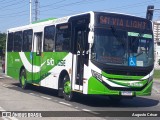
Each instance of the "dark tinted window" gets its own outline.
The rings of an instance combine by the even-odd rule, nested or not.
[[[68,24],[65,24],[57,26],[57,30],[56,35],[57,33],[56,38],[56,51],[69,51],[70,49],[71,34],[71,30],[69,25]]]
[[[55,42],[54,38],[55,34],[55,27],[53,26],[47,26],[46,28],[45,26],[44,33],[44,48],[43,46],[44,52],[52,52],[55,46]]]
[[[10,52],[13,50],[13,33],[8,33],[8,40],[7,47],[7,51]]]
[[[19,32],[15,32],[14,35],[14,51],[19,52],[21,51],[22,39],[22,32],[20,30]]]
[[[31,30],[25,30],[23,33],[23,38],[22,51],[25,52],[30,52],[32,49],[32,43],[33,31]]]

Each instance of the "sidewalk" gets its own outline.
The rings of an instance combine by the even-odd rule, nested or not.
[[[157,83],[160,83],[160,79],[158,78],[153,78],[153,81]]]
[[[153,90],[157,92],[156,93],[160,94],[160,80],[158,78],[154,78],[153,81]]]

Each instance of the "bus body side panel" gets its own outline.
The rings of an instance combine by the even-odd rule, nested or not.
[[[47,87],[55,89],[58,89],[58,82],[60,73],[64,70],[69,74],[70,78],[71,81],[71,75],[70,71],[72,67],[72,54],[67,52],[53,52],[51,53],[43,53],[43,58],[42,63],[44,63],[43,67],[42,65],[41,75],[41,79],[42,77],[41,81],[39,81],[41,86]]]
[[[20,59],[21,61],[21,65],[19,69],[19,74],[21,71],[20,72],[21,68],[24,68],[26,71],[27,83],[32,83],[33,81],[33,72],[32,74],[33,68],[36,66],[34,65],[32,59],[34,55],[35,54],[37,53],[31,52],[19,52]],[[33,66],[31,65],[33,64]]]
[[[19,80],[19,72],[21,71],[19,71],[22,65],[22,64],[21,60],[19,56],[19,52],[8,52],[7,55],[7,75],[12,77],[17,80]]]

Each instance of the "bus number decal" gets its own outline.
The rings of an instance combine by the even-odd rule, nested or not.
[[[47,65],[50,66],[54,66],[54,59],[52,58],[48,59],[47,60]]]

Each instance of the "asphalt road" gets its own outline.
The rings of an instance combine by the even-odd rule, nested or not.
[[[157,117],[124,117],[106,117],[109,115],[104,115],[108,111],[120,111],[120,113],[118,112],[112,112],[111,114],[114,116],[118,116],[122,114],[128,114],[127,110],[128,111],[136,112],[141,113],[144,111],[160,111],[160,83],[156,81],[155,80],[153,87],[152,94],[151,96],[143,97],[138,97],[131,99],[125,99],[123,100],[119,103],[115,103],[109,100],[109,98],[105,96],[89,96],[76,94],[76,97],[74,101],[70,102],[66,101],[62,98],[57,97],[57,91],[55,90],[45,88],[41,87],[31,86],[26,90],[21,89],[18,81],[12,79],[5,76],[3,75],[5,74],[0,74],[0,111],[34,111],[63,111],[61,112],[55,113],[57,112],[46,113],[46,112],[41,116],[45,116],[45,114],[50,114],[50,116],[56,116],[54,115],[60,116],[58,117],[54,117],[55,120],[56,119],[80,119],[89,120],[87,119],[94,120],[102,119],[111,120],[122,120],[127,119],[125,120],[132,119],[130,120],[138,119],[151,120],[149,119],[159,120],[159,118]],[[29,119],[31,118],[11,117],[2,117],[0,119],[5,120],[20,120]],[[49,117],[42,117],[41,119],[47,120],[50,119],[52,120],[53,118]],[[33,118],[30,120],[34,119],[37,120],[40,118]],[[67,116],[65,117],[60,117],[61,116]]]

